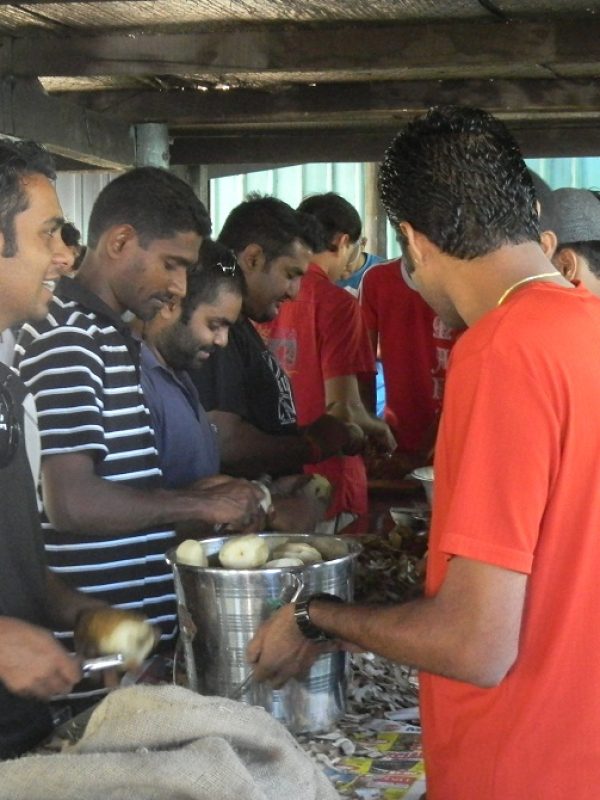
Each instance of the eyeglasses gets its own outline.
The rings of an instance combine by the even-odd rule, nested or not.
[[[17,450],[22,433],[21,426],[10,387],[12,383],[18,380],[15,374],[11,372],[4,379],[0,386],[0,469],[9,465],[13,459]]]

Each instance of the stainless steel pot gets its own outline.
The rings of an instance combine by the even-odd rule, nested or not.
[[[294,596],[304,597],[317,592],[328,592],[352,601],[355,560],[361,548],[357,542],[339,537],[279,533],[260,535],[268,539],[308,542],[313,545],[324,539],[342,553],[339,557],[301,567],[242,570],[225,569],[218,566],[217,553],[227,538],[219,537],[201,540],[209,560],[208,568],[195,567],[176,563],[174,548],[165,555],[173,570],[178,601],[180,625],[184,642],[186,670],[190,687],[203,694],[231,697],[237,693],[243,701],[262,706],[295,733],[328,730],[344,714],[346,701],[346,654],[341,651],[320,656],[304,680],[291,679],[281,690],[273,690],[267,685],[248,682],[240,692],[241,684],[248,679],[250,667],[245,658],[246,646],[260,625],[275,610]]]

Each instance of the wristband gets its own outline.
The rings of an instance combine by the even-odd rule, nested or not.
[[[299,630],[305,638],[317,643],[330,641],[336,638],[314,625],[311,621],[309,611],[310,603],[314,600],[326,600],[337,603],[344,603],[343,599],[335,595],[327,593],[317,593],[303,600],[297,601],[294,606],[294,617]]]

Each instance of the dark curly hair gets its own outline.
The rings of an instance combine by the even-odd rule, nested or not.
[[[17,246],[15,224],[15,217],[27,209],[29,205],[27,192],[23,185],[23,178],[29,175],[40,174],[53,181],[56,177],[53,159],[43,147],[31,141],[13,141],[4,138],[0,142],[0,231],[4,239],[4,244],[1,255],[9,259],[17,254]]]
[[[434,107],[408,125],[394,140],[386,152],[379,173],[379,188],[383,204],[394,228],[405,220],[447,254],[463,259],[470,259],[490,253],[504,245],[540,240],[533,184],[517,145],[502,122],[482,110],[463,107]]]

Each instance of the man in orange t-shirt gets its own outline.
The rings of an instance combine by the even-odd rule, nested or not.
[[[421,294],[448,325],[468,327],[452,351],[436,452],[436,480],[425,598],[403,605],[368,607],[348,605],[319,594],[283,608],[263,626],[247,649],[256,680],[270,679],[275,685],[302,671],[324,647],[347,642],[421,669],[421,707],[427,778],[427,800],[596,800],[600,778],[600,599],[597,582],[600,559],[600,416],[597,411],[600,394],[600,302],[582,287],[572,285],[551,266],[540,246],[534,188],[515,143],[503,124],[478,109],[440,107],[409,124],[387,150],[380,172],[381,198],[400,239],[406,266]]]

